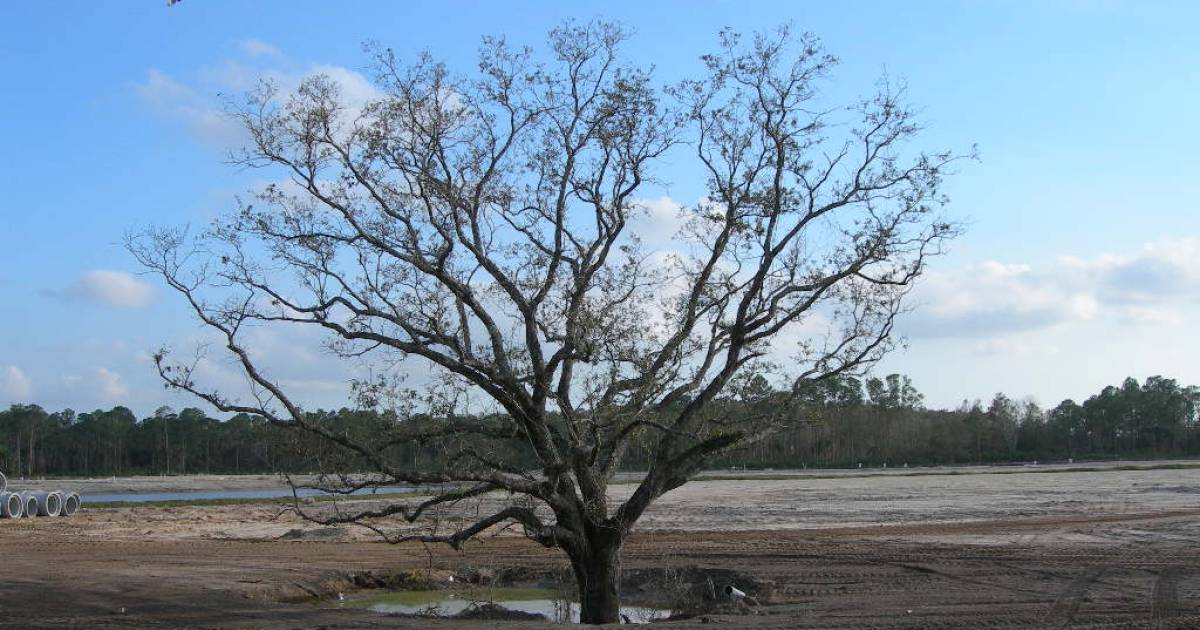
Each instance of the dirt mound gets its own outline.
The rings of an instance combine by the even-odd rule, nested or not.
[[[494,603],[482,603],[471,606],[452,617],[455,619],[468,620],[485,620],[496,621],[500,620],[513,621],[546,621],[547,619],[544,615],[522,611],[511,610]]]

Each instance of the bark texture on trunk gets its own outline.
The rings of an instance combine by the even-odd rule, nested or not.
[[[589,541],[587,548],[568,551],[578,586],[580,609],[580,622],[586,624],[620,623],[620,579],[621,567],[620,558],[621,542],[618,538],[614,540]]]

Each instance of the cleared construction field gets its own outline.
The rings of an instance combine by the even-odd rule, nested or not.
[[[650,510],[625,550],[631,599],[655,583],[649,576],[665,570],[677,582],[712,580],[736,582],[754,595],[759,605],[711,611],[664,626],[684,628],[719,622],[724,627],[1200,627],[1200,470],[1187,463],[1097,466],[949,469],[749,474],[696,481],[666,496]],[[218,505],[89,507],[85,487],[84,509],[72,519],[6,521],[0,531],[0,547],[7,576],[0,603],[6,614],[0,623],[20,626],[385,627],[484,628],[499,622],[390,617],[340,604],[337,592],[349,597],[394,575],[423,575],[432,580],[484,575],[536,582],[562,574],[561,556],[512,536],[489,537],[461,552],[419,545],[390,546],[374,541],[367,530],[325,528],[306,523],[269,501]],[[153,490],[211,489],[213,478],[170,478]],[[547,627],[549,623],[503,622],[516,627]],[[108,480],[115,491],[130,487],[129,480]],[[617,484],[613,495],[628,493],[633,486]],[[257,487],[278,482],[260,477]]]

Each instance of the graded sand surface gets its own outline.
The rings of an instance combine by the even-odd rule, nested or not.
[[[925,476],[951,476],[981,474],[1007,474],[1104,471],[1113,470],[1160,470],[1168,467],[1200,469],[1200,462],[1181,460],[1137,461],[1002,465],[890,468],[779,470],[713,470],[702,473],[699,478],[726,479],[735,477],[739,479],[841,479]],[[207,492],[261,490],[285,490],[289,487],[285,478],[279,475],[230,475],[196,474],[182,475],[37,479],[9,478],[9,490],[66,488],[85,494],[138,494],[184,492]],[[621,484],[635,480],[641,475],[635,473],[618,473],[616,481]],[[310,482],[315,478],[310,475],[298,475],[293,478],[299,482]]]
[[[50,479],[9,478],[9,488],[18,490],[29,489],[67,488],[85,495],[108,494],[140,494],[182,492],[210,492],[251,490],[288,489],[286,481],[280,475],[181,475],[175,476],[113,477]]]
[[[1126,469],[1112,466],[1086,471],[1042,467],[921,471],[881,471],[772,473],[696,481],[663,497],[647,514],[623,553],[629,571],[673,571],[752,586],[762,606],[708,615],[707,620],[728,627],[1200,627],[1200,470],[1190,468]],[[0,593],[0,625],[75,625],[121,627],[404,627],[485,628],[497,623],[387,617],[339,606],[325,596],[353,590],[362,575],[417,570],[444,577],[478,570],[522,570],[534,577],[562,570],[562,556],[512,536],[490,537],[460,552],[414,544],[392,546],[376,542],[368,530],[320,527],[268,503],[211,506],[98,508],[86,505],[71,519],[0,520],[0,554],[7,579]],[[201,478],[195,484],[229,483],[246,490],[262,480]],[[109,480],[113,487],[143,489],[139,480]],[[707,626],[699,617],[663,627]],[[143,491],[177,491],[188,479],[166,478],[178,486]],[[631,485],[614,485],[614,500],[633,490]],[[546,627],[526,621],[510,627]]]

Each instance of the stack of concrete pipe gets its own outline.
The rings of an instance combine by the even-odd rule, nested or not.
[[[81,503],[81,499],[78,493],[67,491],[33,491],[7,492],[7,478],[0,472],[0,517],[9,518],[15,518],[39,516],[71,516],[79,510]]]

